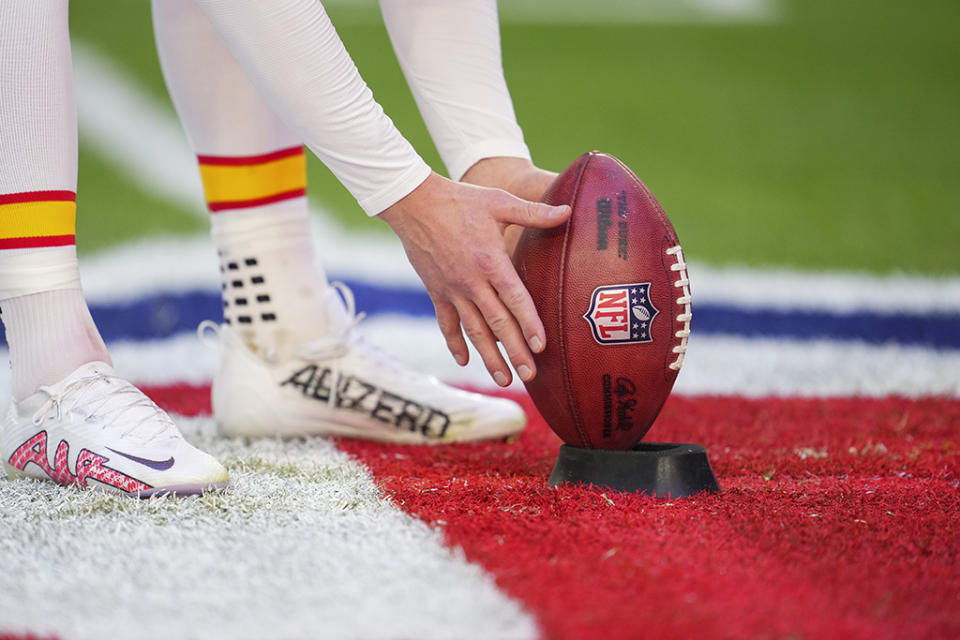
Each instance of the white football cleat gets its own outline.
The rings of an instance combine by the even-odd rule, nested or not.
[[[82,366],[59,382],[42,388],[21,402],[10,402],[0,434],[0,455],[9,476],[52,480],[65,485],[114,490],[141,497],[167,494],[188,495],[226,488],[229,479],[228,472],[217,460],[187,443],[169,416],[132,384],[114,374],[113,368],[103,362],[92,362]]]
[[[524,411],[515,402],[453,388],[433,377],[412,370],[363,340],[354,328],[363,316],[354,314],[352,293],[344,284],[334,283],[344,300],[332,289],[327,304],[332,329],[327,337],[305,344],[288,361],[276,362],[252,351],[231,326],[205,322],[198,328],[202,339],[208,331],[219,335],[220,365],[214,378],[212,392],[213,413],[222,433],[231,436],[281,436],[330,435],[406,444],[436,444],[508,438],[519,433],[527,423]]]

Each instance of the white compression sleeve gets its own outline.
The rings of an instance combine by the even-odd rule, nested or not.
[[[58,289],[78,289],[80,285],[74,241],[75,206],[73,202],[77,184],[77,126],[73,71],[68,30],[68,6],[66,0],[35,2],[28,0],[4,0],[0,5],[0,210],[4,223],[0,231],[0,300]]]
[[[237,2],[233,0],[197,0],[235,57],[266,101],[285,123],[332,171],[371,216],[379,213],[409,193],[427,178],[431,170],[385,114],[360,76],[321,4],[316,0],[272,0],[268,2]]]
[[[302,145],[301,140],[288,129],[263,100],[206,16],[193,0],[152,0],[152,10],[157,50],[169,93],[195,154],[217,156],[254,156]]]
[[[517,121],[503,72],[496,0],[380,0],[381,11],[398,59],[427,126],[452,179],[457,180],[475,163],[483,158],[501,156],[531,158]]]

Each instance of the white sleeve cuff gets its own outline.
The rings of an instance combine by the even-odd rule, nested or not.
[[[426,180],[432,172],[431,168],[421,159],[419,162],[406,171],[392,183],[371,196],[357,201],[369,216],[375,216],[394,204],[410,193]]]
[[[503,157],[531,159],[531,155],[527,146],[522,140],[512,139],[495,139],[475,143],[464,149],[458,154],[450,158],[446,163],[451,179],[459,181],[472,166],[481,160],[488,158]]]

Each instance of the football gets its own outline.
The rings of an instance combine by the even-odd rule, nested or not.
[[[537,375],[525,385],[539,412],[565,443],[582,448],[620,450],[633,448],[651,427],[672,388],[684,359],[691,322],[691,299],[686,266],[675,230],[656,198],[628,167],[611,155],[593,151],[582,156],[561,173],[544,196],[547,203],[571,205],[572,215],[564,225],[546,230],[527,228],[522,234],[513,258],[519,274],[532,296],[546,329],[546,349],[535,357]]]

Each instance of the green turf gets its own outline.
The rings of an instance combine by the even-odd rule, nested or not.
[[[597,147],[620,156],[655,190],[673,219],[690,258],[709,262],[937,273],[960,273],[960,180],[960,150],[960,84],[955,73],[960,47],[954,26],[960,22],[960,5],[953,1],[927,0],[902,5],[853,0],[843,3],[809,0],[786,3],[786,20],[776,25],[631,24],[582,26],[507,24],[502,28],[505,65],[520,120],[537,162],[557,170],[583,151]],[[434,167],[441,168],[393,58],[375,8],[333,6],[329,9],[345,42],[388,113]],[[102,47],[160,97],[164,90],[157,71],[146,2],[105,1],[72,4],[74,35]],[[314,161],[310,169],[310,193],[348,224],[372,224],[324,168]]]
[[[82,144],[82,137],[78,179],[77,218],[77,246],[80,253],[88,253],[120,243],[135,240],[151,234],[173,234],[196,233],[206,230],[207,224],[203,219],[166,200],[145,192],[125,175]]]

